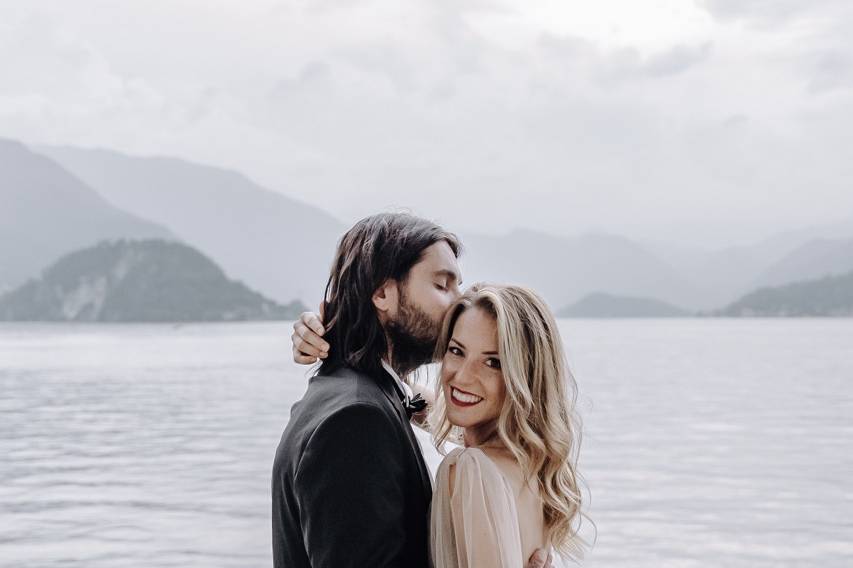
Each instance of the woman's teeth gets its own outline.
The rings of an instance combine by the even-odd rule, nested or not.
[[[483,398],[478,396],[460,391],[455,388],[451,389],[453,399],[466,404],[474,404],[480,402]]]

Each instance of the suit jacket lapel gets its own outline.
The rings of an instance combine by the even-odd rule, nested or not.
[[[395,379],[383,370],[383,376],[380,385],[387,398],[388,398],[402,423],[403,428],[409,440],[412,451],[415,455],[425,495],[428,501],[431,499],[432,489],[432,483],[429,471],[424,461],[419,442],[414,433],[409,419],[406,413],[401,399],[403,395],[400,391]]]

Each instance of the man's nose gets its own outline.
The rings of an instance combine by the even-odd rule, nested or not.
[[[462,293],[458,285],[454,282],[451,287],[451,294],[454,300],[455,300],[462,296]]]

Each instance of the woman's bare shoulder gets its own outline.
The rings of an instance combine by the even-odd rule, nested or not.
[[[469,480],[480,478],[483,482],[486,478],[491,482],[501,479],[508,480],[502,466],[495,462],[502,459],[496,453],[493,458],[484,448],[476,447],[467,447],[463,448],[457,448],[448,453],[439,466],[439,471],[447,470],[447,477],[450,495],[453,495],[457,479],[457,469],[461,469],[464,473],[464,477]]]
[[[513,454],[508,449],[496,447],[481,447],[477,449],[490,459],[491,462],[510,480],[522,480],[523,474],[521,466]]]

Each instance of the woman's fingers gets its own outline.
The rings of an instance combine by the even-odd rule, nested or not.
[[[304,312],[293,325],[294,332],[291,337],[293,358],[297,364],[313,364],[319,359],[323,359],[328,356],[329,344],[320,336],[326,332],[317,315],[311,312]]]
[[[293,355],[294,361],[298,364],[305,365],[309,365],[314,363],[318,361],[317,357],[305,355],[300,352],[294,348],[293,351]]]
[[[319,350],[307,343],[303,341],[301,337],[295,332],[291,335],[293,360],[298,364],[307,365],[315,363],[318,359],[320,354]]]
[[[543,549],[537,549],[531,557],[526,568],[551,568],[553,558],[550,552]]]
[[[293,328],[292,341],[294,356],[294,360],[300,363],[299,356],[305,356],[313,358],[325,358],[328,354],[329,345],[315,332],[316,326],[314,329],[310,328],[306,322],[301,319],[294,323]]]
[[[309,330],[308,331],[295,329],[295,330],[291,337],[293,348],[295,352],[298,352],[304,355],[315,357],[324,357],[327,355],[327,351],[325,351],[318,346],[310,342],[310,336],[314,333]],[[301,330],[308,338],[299,334]]]
[[[318,336],[321,336],[325,334],[325,329],[322,324],[320,317],[312,312],[305,312],[301,314],[299,322],[301,322]]]

